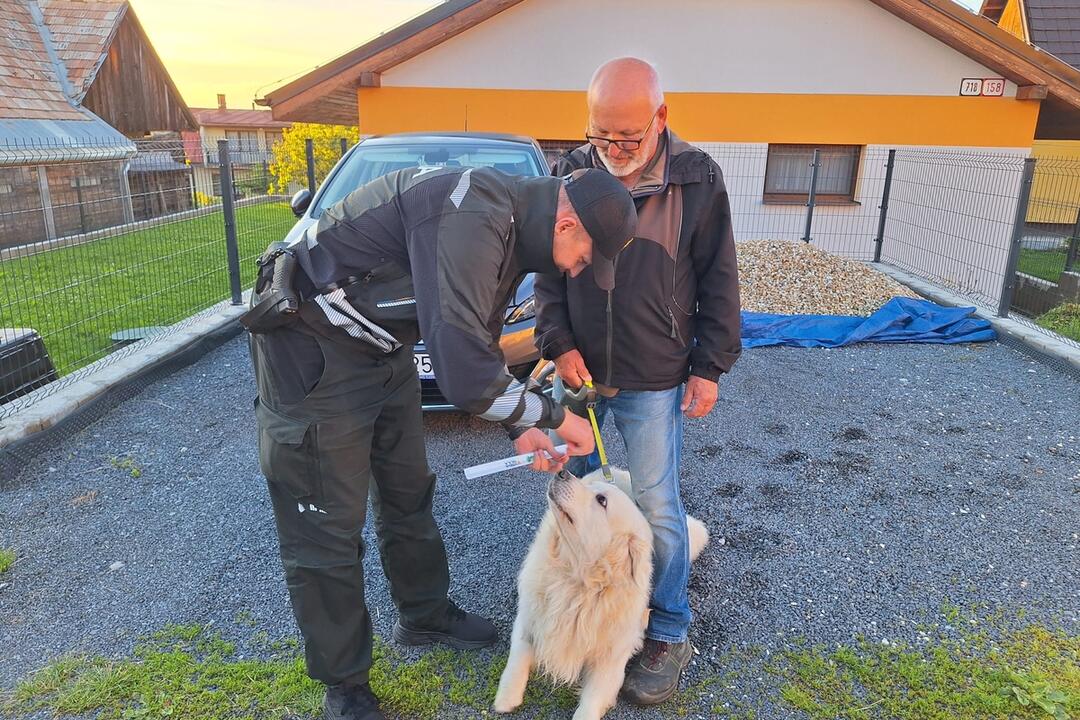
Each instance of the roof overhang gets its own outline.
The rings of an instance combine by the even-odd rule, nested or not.
[[[284,121],[355,125],[358,117],[357,89],[361,87],[379,87],[379,74],[417,55],[515,5],[522,0],[450,0],[385,33],[368,43],[257,99],[256,104],[271,107],[275,119]]]
[[[874,3],[1013,82],[1021,88],[1021,98],[1039,99],[1045,90],[1045,97],[1057,100],[1080,111],[1080,71],[1061,60],[1026,43],[999,27],[989,19],[970,12],[951,0],[870,0]]]
[[[88,118],[82,121],[74,120],[45,120],[0,118],[0,166],[31,165],[77,161],[118,160],[130,158],[136,155],[137,149],[133,142],[88,111],[80,110]]]
[[[379,87],[381,73],[425,51],[508,8],[522,0],[450,0],[362,46],[256,100],[257,104],[271,107],[275,119],[300,122],[355,124],[358,118],[357,90],[362,87]],[[877,5],[1020,86],[1019,99],[1039,100],[1047,98],[1080,114],[1080,72],[1059,59],[1021,41],[986,18],[970,12],[951,0],[870,0]]]

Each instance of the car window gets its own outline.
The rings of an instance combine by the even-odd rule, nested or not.
[[[403,144],[399,146],[384,144],[373,144],[366,148],[362,143],[349,156],[345,165],[333,177],[311,212],[312,217],[319,217],[323,209],[331,206],[345,197],[348,193],[362,185],[395,170],[416,166],[427,167],[461,166],[466,167],[492,167],[507,173],[531,176],[546,174],[529,146],[509,147],[504,145],[430,144]]]

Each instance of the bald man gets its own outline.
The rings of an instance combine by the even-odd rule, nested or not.
[[[639,219],[635,239],[619,254],[614,291],[601,290],[588,270],[574,278],[550,274],[536,279],[538,348],[557,364],[556,398],[567,398],[567,392],[592,379],[599,391],[596,408],[600,424],[610,411],[626,447],[635,499],[653,527],[655,560],[651,609],[644,649],[628,664],[622,695],[636,704],[658,704],[670,698],[693,652],[687,636],[691,617],[687,591],[689,565],[686,517],[680,497],[679,470],[682,440],[682,413],[691,418],[705,417],[717,401],[719,376],[729,371],[741,352],[737,269],[728,197],[719,166],[704,152],[682,141],[667,127],[668,111],[656,70],[644,60],[621,57],[599,67],[588,89],[588,143],[560,157],[552,172],[561,176],[580,168],[603,168],[619,179],[634,197]],[[597,453],[572,460],[567,468],[580,476],[600,466]]]

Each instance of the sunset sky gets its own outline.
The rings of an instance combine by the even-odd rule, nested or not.
[[[226,93],[229,108],[250,110],[253,98],[342,54],[435,5],[439,0],[184,0],[131,0],[131,5],[189,107],[215,107],[217,93]]]
[[[440,0],[219,0],[130,0],[133,8],[189,106],[214,107],[217,93],[226,93],[229,108],[242,109],[251,108],[253,99],[318,66],[333,59],[435,5]],[[963,5],[976,11],[981,0],[958,0]]]

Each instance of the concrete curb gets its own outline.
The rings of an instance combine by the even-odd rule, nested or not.
[[[1058,339],[1044,331],[1026,323],[1010,318],[1003,318],[983,308],[977,306],[969,300],[948,290],[894,267],[882,264],[870,264],[873,268],[889,276],[927,298],[942,305],[957,307],[975,307],[976,315],[989,321],[1000,335],[1009,337],[1024,344],[1038,352],[1066,363],[1076,370],[1080,372],[1080,348]]]
[[[60,390],[53,390],[46,386],[36,391],[44,396],[27,407],[0,421],[0,450],[51,428],[114,388],[145,374],[208,337],[234,324],[247,308],[248,291],[244,295],[243,304],[235,306],[224,304],[203,315],[190,324],[174,331],[133,344],[122,358],[105,357],[87,368],[83,377]]]

